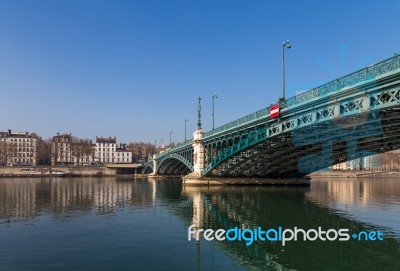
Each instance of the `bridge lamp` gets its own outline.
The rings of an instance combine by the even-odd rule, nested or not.
[[[217,94],[214,94],[212,97],[212,115],[213,123],[212,128],[214,131],[214,106],[215,102],[213,101],[217,98],[218,98]]]
[[[161,138],[161,147],[160,145],[161,149],[163,145],[163,138]]]
[[[171,142],[172,144],[171,137],[172,133],[175,133],[172,131],[170,131],[170,148],[171,146]]]
[[[187,140],[186,133],[187,121],[188,123],[189,119],[185,119],[185,142]]]
[[[287,41],[282,43],[282,100],[285,100],[285,67],[284,56],[285,48],[290,49],[291,47],[290,41],[288,39]]]

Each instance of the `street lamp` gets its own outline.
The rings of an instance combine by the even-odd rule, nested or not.
[[[160,145],[161,149],[163,145],[163,138],[161,138],[161,147]]]
[[[214,100],[219,97],[216,95],[218,94],[214,94],[212,97],[212,114],[213,124],[212,128],[214,131],[214,102],[215,104]]]
[[[190,119],[185,119],[185,142],[187,140],[186,133],[186,129],[187,125],[186,124],[189,120]]]
[[[285,48],[290,49],[291,47],[291,45],[288,39],[287,41],[282,43],[282,101],[285,100],[285,76],[284,59],[284,54]]]
[[[172,136],[173,131],[170,131],[170,148],[171,146],[171,142],[172,144],[171,138],[171,134]]]

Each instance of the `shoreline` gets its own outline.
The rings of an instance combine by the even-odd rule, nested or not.
[[[117,172],[116,169],[109,168],[103,167],[79,166],[34,166],[30,167],[0,167],[0,178],[23,178],[27,177],[32,178],[37,178],[60,177],[94,177],[113,176],[117,176]],[[43,172],[49,171],[49,170],[62,172],[65,173],[61,176],[53,175],[48,175]]]
[[[396,177],[400,177],[400,171],[376,171],[356,170],[350,171],[341,170],[343,171],[337,170],[333,170],[335,171],[324,171],[312,173],[307,175],[308,176],[312,179],[315,178],[377,178]]]
[[[311,180],[323,178],[339,178],[343,179],[352,178],[396,178],[400,178],[400,171],[385,171],[347,170],[335,170],[331,171],[322,171],[309,174],[302,178],[275,179],[269,178],[235,178],[201,177],[191,174],[184,176],[172,176],[140,174],[132,174],[132,178],[143,178],[155,180],[161,180],[175,178],[182,178],[183,185],[217,185],[309,185]],[[62,177],[107,177],[120,176],[115,169],[103,167],[73,166],[56,166],[52,167],[46,166],[37,166],[35,167],[0,167],[0,178],[26,178],[24,177],[35,178]],[[61,171],[65,173],[63,176],[49,175],[44,174],[44,172],[50,170]],[[26,171],[22,173],[22,170],[32,169],[32,173]]]

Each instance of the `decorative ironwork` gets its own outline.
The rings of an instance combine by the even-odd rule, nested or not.
[[[400,68],[400,55],[396,55],[392,57],[373,65],[367,67],[358,71],[352,73],[327,83],[323,85],[288,99],[286,105],[289,106],[294,106],[302,103],[325,95],[356,84],[370,80],[386,73],[394,71]]]
[[[226,131],[233,128],[237,128],[237,127],[247,123],[252,122],[256,120],[266,119],[269,118],[269,112],[270,114],[269,107],[265,108],[246,116],[219,127],[204,134],[204,137],[208,137],[214,134],[215,134]]]
[[[234,144],[231,146],[226,148],[212,159],[208,165],[204,168],[203,173],[205,175],[210,171],[221,163],[228,158],[234,155],[239,152],[259,143],[260,142],[265,141],[267,138],[265,130],[263,127],[259,127],[258,131],[254,132],[244,139],[239,141],[238,143]]]

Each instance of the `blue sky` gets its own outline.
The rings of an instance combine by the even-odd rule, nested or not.
[[[96,136],[116,136],[119,142],[143,141],[160,144],[161,137],[168,144],[170,131],[173,131],[172,140],[178,142],[184,140],[184,120],[189,119],[187,132],[190,136],[196,128],[196,115],[197,97],[201,95],[203,128],[207,131],[212,128],[212,94],[217,93],[219,97],[215,103],[215,125],[219,126],[265,107],[277,101],[281,94],[281,43],[289,38],[293,48],[285,51],[286,67],[286,97],[336,78],[400,52],[399,17],[400,1],[239,1],[143,0],[121,1],[78,0],[40,1],[0,0],[0,130],[13,130],[35,132],[45,138],[61,133],[72,133],[78,137],[95,139]]]

